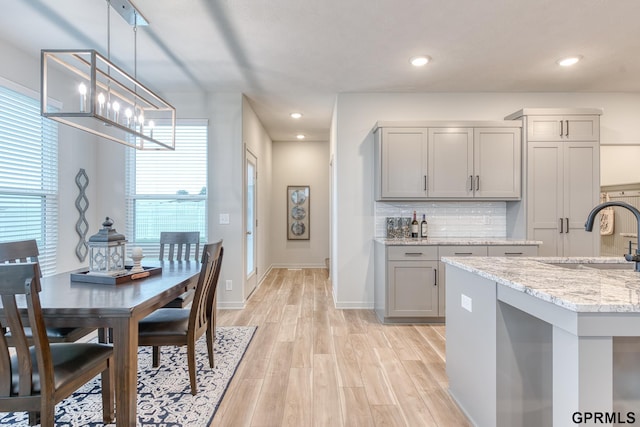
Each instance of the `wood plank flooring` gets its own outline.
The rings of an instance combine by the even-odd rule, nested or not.
[[[297,426],[410,426],[469,426],[469,422],[448,394],[445,366],[445,341],[443,325],[381,325],[372,310],[340,310],[334,308],[326,269],[308,269],[298,270],[274,269],[250,298],[244,310],[218,310],[217,325],[255,325],[259,327],[224,397],[211,426]]]

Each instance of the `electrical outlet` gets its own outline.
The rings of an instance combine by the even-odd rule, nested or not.
[[[226,280],[225,284],[226,286],[226,291],[231,291],[232,289],[232,280]]]
[[[461,294],[461,306],[465,309],[470,312],[472,312],[472,299],[466,295],[465,294]]]

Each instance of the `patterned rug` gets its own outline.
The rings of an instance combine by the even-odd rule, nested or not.
[[[197,374],[198,394],[192,397],[190,390],[185,347],[163,347],[161,351],[161,366],[157,369],[152,367],[151,347],[141,347],[139,351],[138,368],[138,426],[169,427],[205,427],[209,426],[227,388],[254,334],[256,327],[219,327],[216,335],[215,358],[216,367],[212,370],[208,366],[206,339],[203,335],[197,343]],[[99,376],[56,406],[56,426],[89,426],[93,427],[104,426],[102,422],[102,406]],[[0,426],[28,426],[28,419],[26,413],[0,413]]]

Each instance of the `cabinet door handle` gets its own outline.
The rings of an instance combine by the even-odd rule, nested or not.
[[[424,253],[418,252],[405,252],[405,256],[422,256],[423,254]]]
[[[454,255],[473,255],[473,253],[471,252],[454,252]]]
[[[523,255],[523,252],[505,252],[504,254],[507,256],[512,256]]]
[[[470,175],[469,178],[470,185],[469,187],[469,191],[473,191],[473,175]]]
[[[427,175],[424,175],[423,183],[424,187],[424,191],[427,191]]]
[[[437,269],[434,268],[434,286],[437,286],[437,280],[438,276],[437,273]]]
[[[568,235],[569,231],[569,218],[567,218],[569,217],[565,218],[566,222],[566,229],[565,233],[567,233]]]
[[[570,121],[566,120],[566,124],[565,129],[567,138],[569,135],[569,122]]]
[[[560,122],[560,137],[562,137],[564,133],[564,124],[562,119]]]
[[[560,226],[560,233],[561,235],[564,231],[563,230],[563,218],[559,218]]]
[[[480,190],[479,189],[479,175],[476,175],[476,191]]]

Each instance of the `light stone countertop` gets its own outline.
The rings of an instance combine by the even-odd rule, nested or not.
[[[513,245],[540,246],[543,243],[540,241],[509,239],[481,238],[429,238],[425,239],[415,238],[399,239],[377,238],[374,240],[388,246],[406,246],[423,245],[427,246],[434,245],[446,245],[469,246],[492,245],[500,246]]]
[[[571,258],[549,257],[510,258],[506,257],[442,257],[443,262],[491,280],[513,289],[576,312],[640,312],[640,272],[634,272],[633,263],[626,262],[623,257],[579,257]],[[625,264],[629,267],[625,269],[600,269],[588,268],[590,264]],[[582,264],[585,268],[568,268],[552,264]]]

